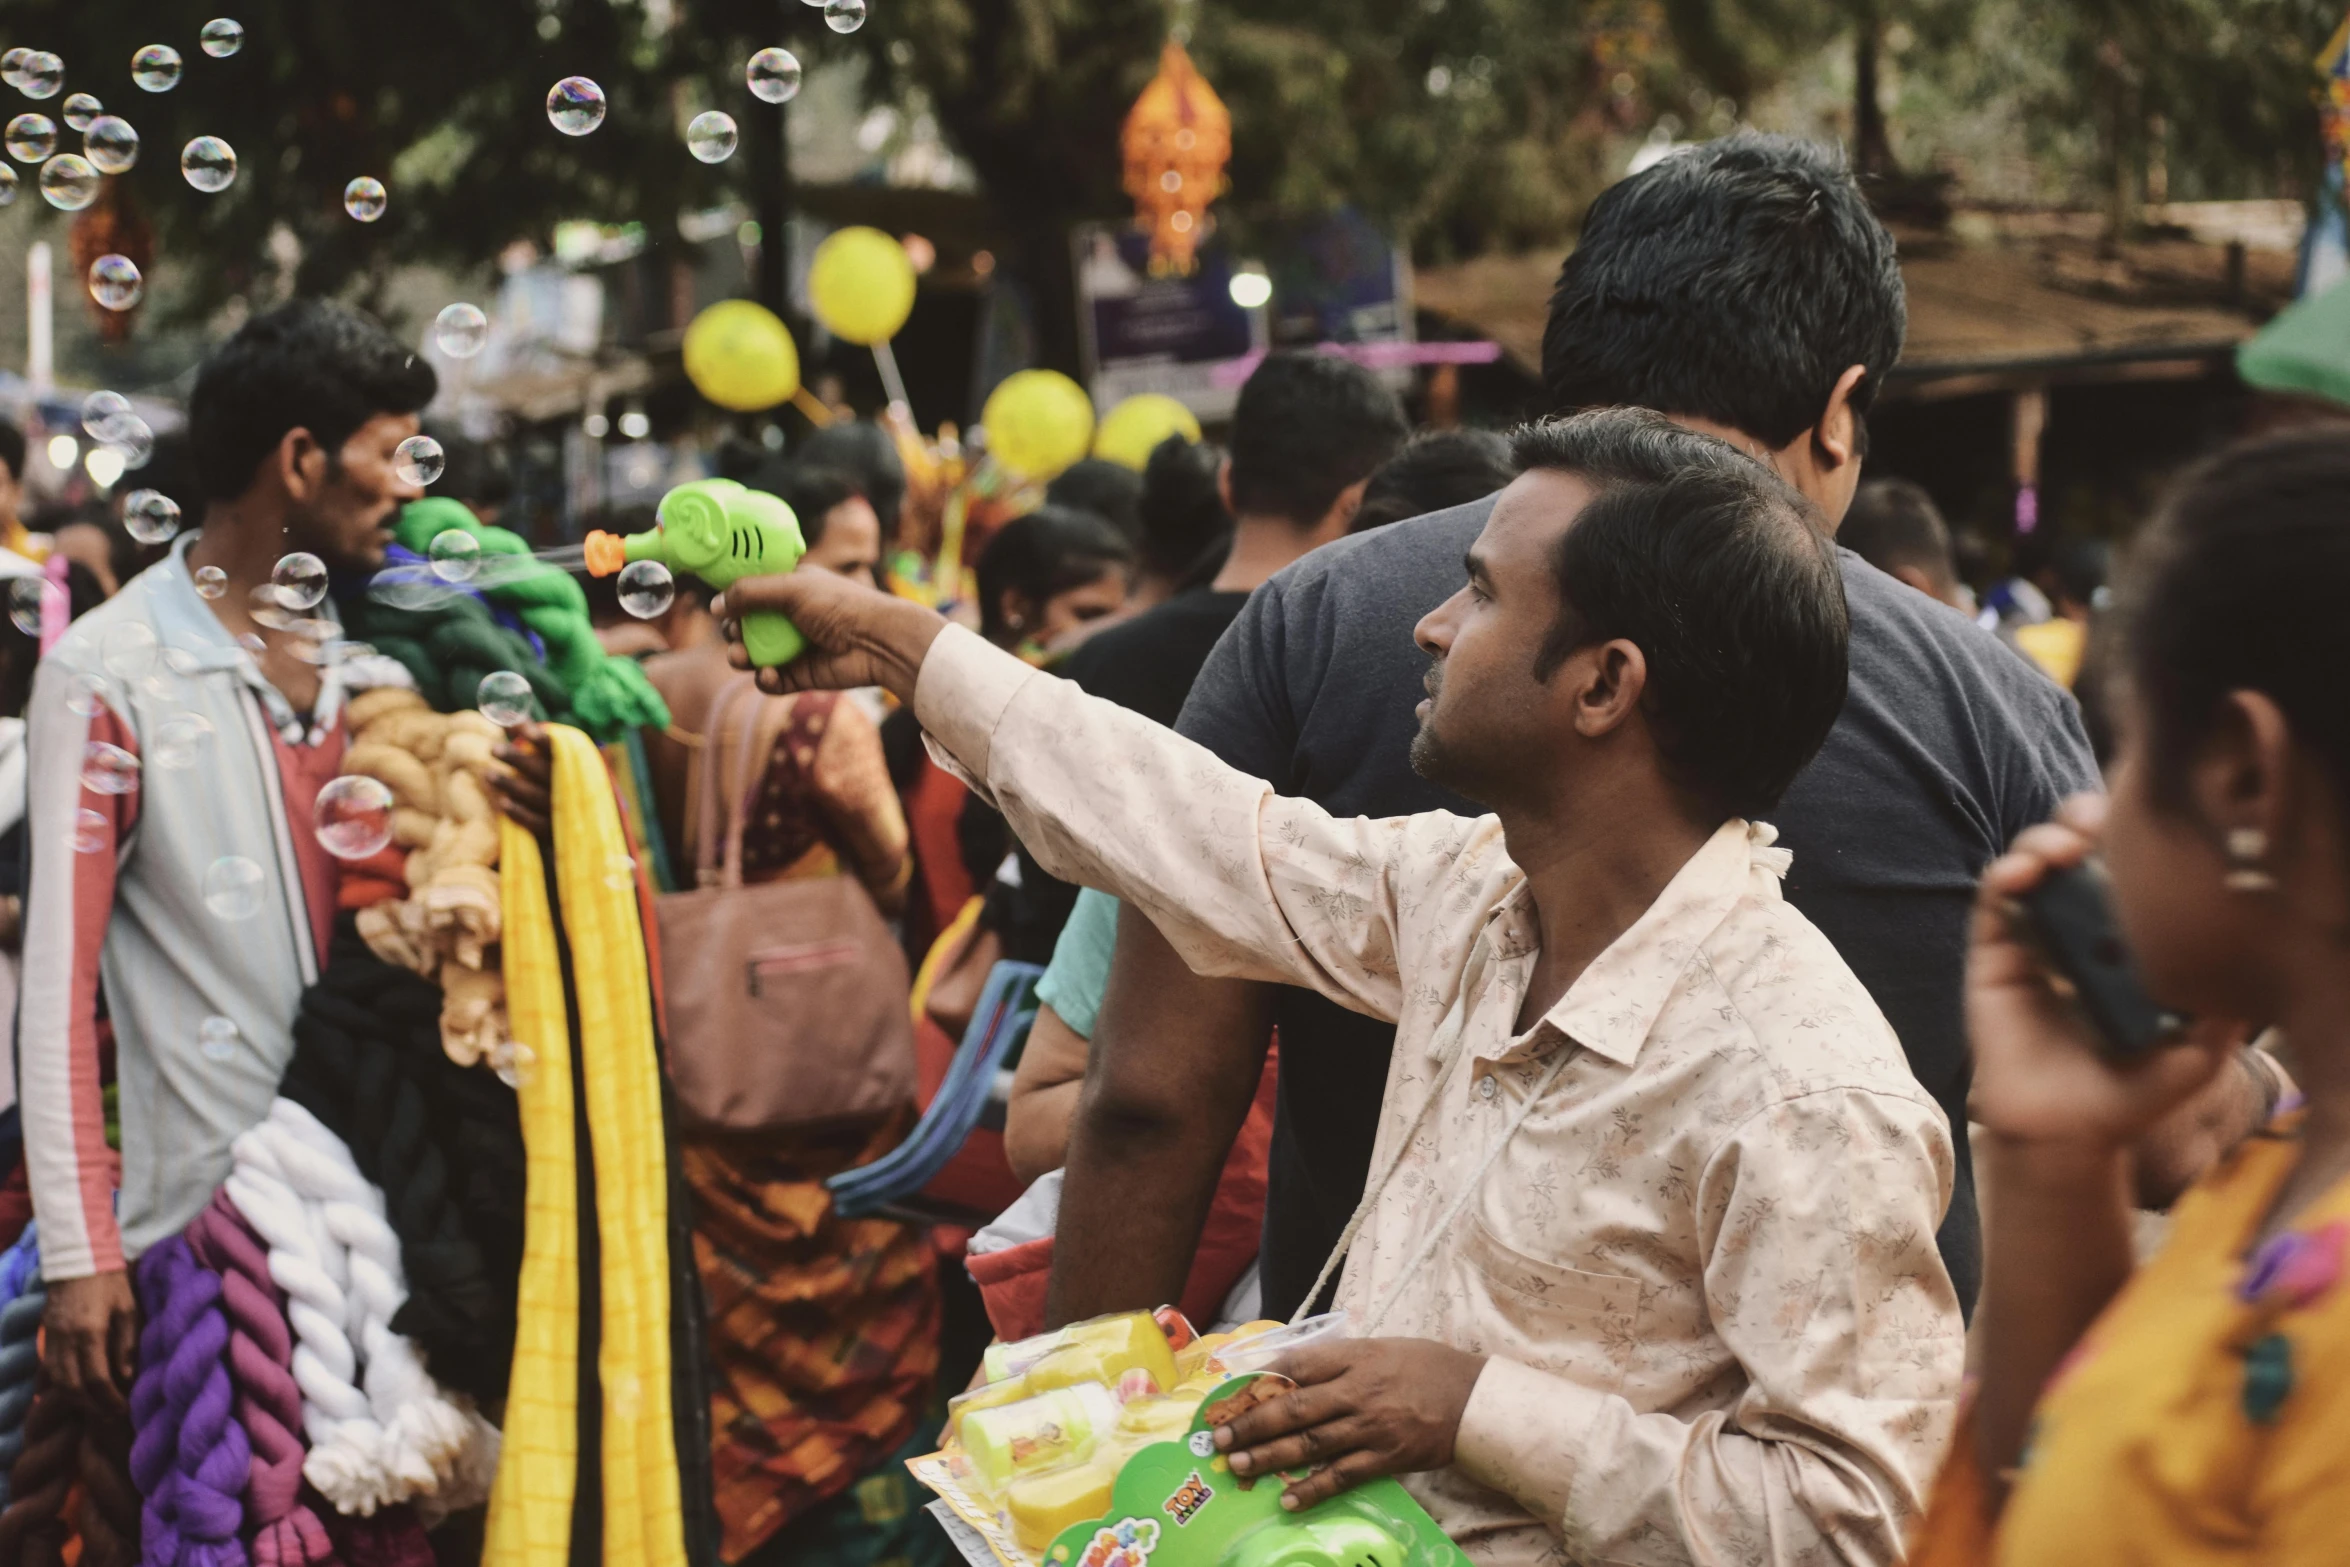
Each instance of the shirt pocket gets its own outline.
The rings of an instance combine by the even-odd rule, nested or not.
[[[1458,1253],[1457,1288],[1463,1314],[1456,1327],[1472,1352],[1501,1356],[1601,1392],[1618,1392],[1639,1346],[1644,1287],[1638,1278],[1583,1271],[1528,1255],[1495,1236],[1480,1216],[1466,1220]]]

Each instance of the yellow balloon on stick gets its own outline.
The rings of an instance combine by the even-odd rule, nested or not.
[[[917,275],[900,241],[872,227],[854,226],[835,231],[820,244],[812,256],[808,285],[811,308],[818,321],[833,334],[849,342],[870,347],[888,342],[904,326],[914,303]]]
[[[1103,417],[1093,440],[1092,455],[1140,471],[1145,469],[1152,450],[1172,435],[1196,444],[1203,436],[1198,420],[1184,404],[1165,394],[1145,393],[1124,398]]]
[[[989,451],[997,463],[1018,478],[1033,481],[1049,480],[1086,455],[1093,435],[1094,415],[1090,398],[1075,381],[1055,370],[1033,369],[1013,373],[994,389],[982,410]]]
[[[800,365],[795,343],[785,325],[774,313],[753,301],[737,299],[718,302],[699,313],[688,327],[683,342],[684,367],[689,380],[701,395],[719,406],[743,413],[764,410],[790,399],[800,390]]]

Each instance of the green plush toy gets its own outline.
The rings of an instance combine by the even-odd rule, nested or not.
[[[514,557],[477,586],[486,597],[513,612],[547,648],[544,669],[533,672],[534,659],[491,665],[518,670],[530,679],[548,715],[576,725],[602,744],[638,727],[666,728],[671,723],[668,708],[634,661],[609,657],[596,639],[583,589],[566,571],[527,560],[530,545],[509,530],[483,524],[460,502],[430,497],[405,506],[395,532],[402,546],[429,559],[433,539],[454,528],[475,538],[484,557]],[[372,633],[368,640],[398,658],[400,652]],[[511,637],[484,610],[481,616],[492,630]],[[559,690],[559,700],[551,700],[540,677]],[[459,705],[472,706],[470,686]]]

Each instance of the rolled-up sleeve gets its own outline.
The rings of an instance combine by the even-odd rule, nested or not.
[[[1625,1400],[1502,1358],[1488,1361],[1462,1418],[1455,1462],[1468,1477],[1506,1493],[1562,1534],[1576,1559],[1636,1564],[1898,1562],[1907,1525],[1920,1510],[1956,1420],[1964,1341],[1956,1298],[1932,1241],[1953,1177],[1948,1128],[1931,1104],[1852,1088],[1811,1093],[1766,1107],[1737,1128],[1707,1163],[1698,1188],[1706,1301],[1715,1331],[1743,1367],[1748,1385],[1732,1404],[1688,1413],[1640,1412]]]
[[[1039,863],[1053,875],[1120,896],[1144,911],[1195,971],[1305,985],[1355,1010],[1392,1020],[1401,1004],[1397,929],[1421,887],[1450,873],[1468,836],[1460,819],[1439,814],[1381,820],[1335,818],[1309,802],[1285,797],[1168,729],[1028,667],[960,628],[948,628],[934,641],[917,685],[915,711],[941,761],[998,808]]]

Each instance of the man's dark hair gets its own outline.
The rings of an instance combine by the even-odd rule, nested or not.
[[[1920,485],[1902,478],[1869,479],[1859,485],[1836,535],[1837,542],[1884,572],[1906,567],[1921,572],[1940,587],[1956,586],[1958,575],[1951,533],[1930,494]]]
[[[856,476],[845,470],[804,462],[773,462],[746,482],[747,486],[776,495],[792,508],[806,544],[812,548],[821,540],[830,514],[838,505],[866,495]]]
[[[1131,543],[1139,546],[1142,534],[1140,508],[1143,480],[1135,471],[1119,463],[1091,458],[1077,462],[1047,483],[1045,503],[1088,511],[1111,523]]]
[[[1003,602],[1008,593],[1017,592],[1038,608],[1054,596],[1094,581],[1111,571],[1129,571],[1133,562],[1132,548],[1112,526],[1090,512],[1046,505],[1003,526],[986,545],[975,566],[984,637],[1004,645],[1014,634],[1005,616]]]
[[[891,435],[877,424],[863,420],[842,420],[812,433],[791,455],[800,464],[837,469],[851,475],[879,518],[885,543],[897,535],[907,484],[905,469]]]
[[[1546,680],[1574,649],[1621,637],[1641,647],[1648,670],[1641,706],[1672,782],[1722,818],[1766,812],[1816,753],[1839,713],[1846,692],[1848,617],[1834,547],[1807,501],[1766,468],[1722,441],[1687,430],[1648,410],[1614,409],[1536,423],[1514,433],[1513,453],[1521,468],[1572,472],[1597,491],[1556,544],[1553,560],[1562,609],[1536,660],[1536,675]]]
[[[1837,379],[1854,363],[1868,369],[1849,399],[1856,417],[1864,416],[1900,351],[1905,331],[1904,291],[1891,237],[1871,214],[1839,151],[1778,136],[1741,132],[1663,160],[1605,190],[1588,211],[1577,246],[1564,262],[1543,338],[1543,373],[1550,404],[1557,413],[1602,406],[1635,406],[1715,421],[1782,448],[1820,420]]]
[[[1214,446],[1172,434],[1155,447],[1147,460],[1138,510],[1141,524],[1140,567],[1157,578],[1187,584],[1214,578],[1228,552],[1234,523],[1219,494],[1218,478],[1223,457]]]
[[[27,452],[26,438],[21,429],[12,421],[0,417],[0,464],[6,467],[12,480],[22,482]]]
[[[1509,440],[1494,432],[1476,430],[1427,431],[1417,436],[1371,476],[1349,531],[1356,533],[1479,500],[1505,487],[1515,475]]]
[[[1266,357],[1241,388],[1233,418],[1230,457],[1231,501],[1236,515],[1277,515],[1304,529],[1317,524],[1347,488],[1367,478],[1404,443],[1409,430],[1399,401],[1372,372],[1336,355],[1284,353]]]
[[[416,413],[432,400],[438,385],[432,366],[371,320],[341,303],[302,299],[247,322],[207,358],[198,373],[189,404],[189,436],[201,488],[210,497],[231,501],[251,487],[257,468],[291,429],[304,428],[333,456],[370,417]]]

